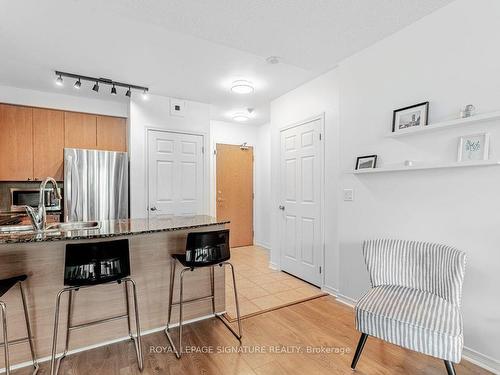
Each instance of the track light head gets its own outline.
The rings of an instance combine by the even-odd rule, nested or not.
[[[56,80],[56,84],[59,86],[63,86],[63,79],[61,74],[59,74]]]
[[[80,78],[75,82],[74,87],[76,89],[80,89],[81,87],[81,82]]]
[[[130,86],[126,92],[125,96],[129,97],[130,99],[131,95],[131,89]]]
[[[93,91],[98,92],[99,90],[99,85],[97,81],[96,81],[92,89]]]
[[[115,86],[114,83],[111,89],[111,93],[112,95],[116,95],[117,93],[117,91]]]
[[[146,89],[145,88],[142,94],[142,96],[143,100],[147,100],[148,98],[148,90]]]

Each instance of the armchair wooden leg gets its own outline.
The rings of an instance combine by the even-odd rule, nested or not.
[[[456,374],[453,363],[450,361],[444,360],[445,366],[447,370],[447,374],[450,375],[456,375]]]
[[[365,344],[368,337],[368,334],[362,333],[358,343],[354,357],[352,361],[351,368],[354,370],[356,366],[360,356],[363,350]]]

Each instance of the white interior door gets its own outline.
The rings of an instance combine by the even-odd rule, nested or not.
[[[316,285],[321,285],[321,269],[323,257],[322,246],[321,204],[322,162],[321,133],[321,120],[318,119],[281,131],[280,168],[281,253],[281,269],[309,282]]]
[[[203,213],[204,182],[203,177],[203,136],[181,133],[149,130],[148,135],[148,153],[149,216],[154,217],[160,215],[194,215]]]

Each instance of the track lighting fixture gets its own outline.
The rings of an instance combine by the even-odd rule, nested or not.
[[[142,91],[142,95],[143,99],[148,99],[148,94],[149,88],[142,86],[133,85],[128,83],[120,82],[105,78],[99,78],[70,73],[58,71],[55,71],[56,79],[56,84],[62,87],[63,83],[63,77],[71,78],[76,80],[73,88],[80,89],[81,87],[81,80],[85,81],[94,82],[92,90],[99,93],[100,84],[109,85],[111,86],[111,95],[117,95],[117,87],[121,87],[126,88],[125,96],[131,98],[132,94],[132,90],[138,90]]]
[[[59,86],[63,86],[63,79],[61,74],[58,74],[58,76],[56,80],[56,84]]]

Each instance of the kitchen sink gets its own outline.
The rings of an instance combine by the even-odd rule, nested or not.
[[[47,229],[56,229],[61,231],[82,230],[87,230],[98,229],[100,226],[99,222],[95,221],[88,221],[84,222],[67,222],[55,223],[48,226],[47,225]]]

